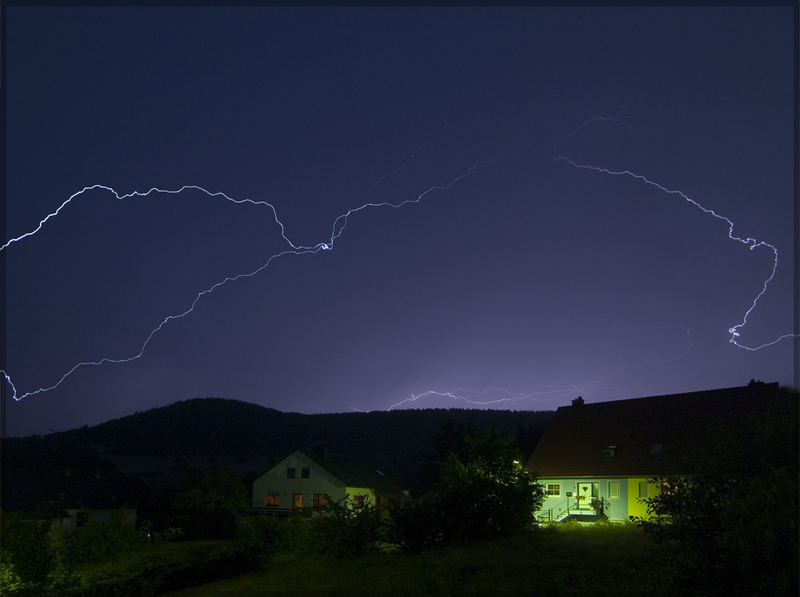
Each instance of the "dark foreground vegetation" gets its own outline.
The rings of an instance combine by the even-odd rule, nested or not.
[[[104,524],[90,523],[70,535],[44,511],[40,519],[17,513],[2,515],[2,595],[63,595],[68,597],[163,594],[178,591],[177,595],[261,594],[273,591],[394,592],[424,591],[439,594],[492,594],[503,591],[541,594],[798,595],[798,394],[785,391],[765,414],[707,429],[717,439],[701,449],[681,445],[686,476],[653,479],[663,492],[649,502],[651,518],[622,525],[598,524],[590,528],[571,523],[537,529],[532,514],[542,500],[542,490],[520,464],[524,457],[518,440],[491,427],[476,429],[452,421],[439,426],[427,450],[429,464],[420,474],[429,478],[415,500],[380,510],[371,505],[335,504],[315,515],[283,519],[249,514],[247,485],[229,471],[215,467],[187,474],[173,495],[166,527],[140,517],[137,527],[125,524],[121,515]]]

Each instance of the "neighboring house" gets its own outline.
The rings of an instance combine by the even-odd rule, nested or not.
[[[62,510],[59,514],[60,522],[64,529],[69,533],[82,528],[88,523],[109,523],[115,515],[121,523],[127,525],[135,526],[137,517],[137,513],[136,509],[127,508],[115,509],[82,509],[69,508]]]
[[[308,451],[296,450],[280,460],[255,480],[252,486],[252,505],[253,509],[281,512],[324,507],[331,502],[339,502],[347,496],[353,504],[367,503],[383,507],[391,501],[405,499],[409,494],[379,471],[358,460],[330,455],[323,446]]]
[[[625,521],[631,516],[646,517],[646,505],[642,499],[655,496],[661,489],[648,482],[652,477],[684,473],[675,457],[682,446],[703,447],[713,440],[708,431],[711,423],[735,419],[766,408],[773,403],[778,391],[778,383],[751,382],[748,386],[697,392],[586,404],[579,398],[571,405],[557,410],[527,463],[527,467],[544,487],[545,498],[536,516],[540,522],[555,522],[567,519]]]

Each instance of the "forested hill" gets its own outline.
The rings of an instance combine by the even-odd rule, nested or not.
[[[82,461],[94,469],[98,460],[114,467],[124,476],[138,479],[153,487],[175,484],[188,469],[200,469],[213,465],[229,468],[243,477],[260,473],[277,460],[297,448],[309,448],[318,443],[326,443],[331,453],[359,457],[411,485],[431,452],[431,439],[448,420],[452,426],[479,428],[492,426],[515,436],[524,457],[533,450],[553,412],[453,409],[405,410],[326,414],[287,413],[241,401],[215,398],[197,398],[134,414],[93,426],[39,436],[3,439],[2,446],[5,481],[10,482],[17,471],[27,476],[45,473],[41,466],[53,472],[79,468]],[[9,497],[5,483],[3,498]]]
[[[241,401],[215,398],[197,398],[115,419],[98,425],[45,435],[7,439],[8,447],[33,443],[50,447],[93,447],[107,453],[130,455],[173,455],[192,454],[214,456],[254,457],[269,454],[278,457],[297,447],[307,447],[320,442],[328,443],[332,450],[348,454],[404,453],[411,447],[427,443],[443,421],[451,420],[457,424],[478,428],[494,426],[507,433],[529,435],[541,432],[552,413],[548,411],[521,411],[454,409],[405,410],[323,414],[287,413]]]

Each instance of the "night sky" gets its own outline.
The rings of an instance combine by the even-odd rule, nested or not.
[[[794,330],[794,7],[639,8],[339,7],[7,7],[6,14],[7,153],[5,227],[8,240],[28,232],[73,194],[91,185],[111,186],[118,194],[195,185],[230,197],[272,203],[293,244],[318,248],[310,254],[281,256],[258,274],[225,284],[199,300],[191,314],[163,325],[137,361],[78,368],[54,389],[14,402],[5,384],[5,433],[10,436],[68,429],[195,397],[216,396],[306,413],[421,407],[557,408],[580,394],[589,402],[742,385],[752,378],[793,383],[793,338],[755,352],[731,345],[729,327],[739,324],[773,268],[773,251],[728,239],[728,225],[682,199],[627,176],[602,174],[555,158],[646,176],[735,221],[734,235],[767,241],[779,250],[779,269],[736,340],[753,348]],[[253,272],[276,253],[289,249],[269,207],[211,197],[196,190],[121,199],[97,188],[80,194],[36,233],[6,248],[5,366],[19,395],[56,384],[77,362],[133,357],[164,318],[188,310],[199,292],[232,275]],[[431,190],[416,203],[354,212],[328,252],[335,217],[368,203],[402,203]]]

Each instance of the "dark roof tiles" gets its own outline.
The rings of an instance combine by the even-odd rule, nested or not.
[[[609,477],[644,476],[677,472],[672,449],[684,443],[702,443],[706,438],[705,430],[721,419],[743,416],[751,412],[765,408],[773,402],[778,390],[778,383],[756,383],[749,386],[561,407],[556,412],[528,462],[527,468],[541,478],[599,476]]]

